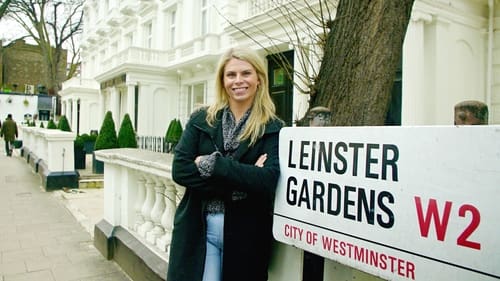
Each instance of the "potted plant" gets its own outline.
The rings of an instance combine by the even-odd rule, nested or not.
[[[97,138],[97,134],[89,134],[91,135],[84,133],[86,134],[82,134],[81,136],[83,140],[84,145],[84,149],[87,155],[88,154],[92,154],[94,150],[95,143]]]
[[[94,150],[110,149],[118,147],[118,143],[117,138],[114,122],[111,111],[107,111],[104,118],[103,122],[96,140]],[[95,159],[95,152],[93,155],[93,173],[100,174],[104,173],[104,165],[102,161]]]
[[[137,148],[137,143],[136,134],[133,127],[129,114],[125,114],[120,127],[118,135],[118,147],[123,148]]]
[[[84,138],[81,136],[77,136],[75,140],[74,141],[74,163],[75,169],[85,169],[86,167],[86,154],[84,148]]]
[[[50,119],[47,124],[47,129],[57,129],[57,126],[53,120],[54,119]]]
[[[71,129],[68,121],[65,115],[62,115],[59,120],[57,127],[58,129],[62,131],[71,132]]]

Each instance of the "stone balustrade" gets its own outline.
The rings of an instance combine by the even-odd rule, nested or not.
[[[115,245],[120,245],[139,253],[137,258],[146,262],[154,260],[149,266],[156,274],[161,275],[166,273],[166,265],[168,261],[168,253],[173,227],[173,223],[176,207],[183,195],[185,189],[173,182],[171,174],[172,155],[136,149],[122,148],[95,151],[96,159],[104,162],[104,208],[103,221],[96,225],[95,236],[96,248],[109,250],[109,241],[114,240]],[[114,236],[107,232],[110,227],[115,232],[127,232],[125,236]],[[115,258],[116,250],[102,254],[111,258]],[[135,250],[139,246],[149,252]],[[101,239],[102,235],[107,235],[106,239]]]
[[[74,165],[74,145],[75,133],[52,129],[48,129],[33,127],[20,127],[23,140],[22,154],[35,171],[41,175],[43,187],[47,190],[51,190],[63,188],[63,187],[74,188],[78,187],[78,174],[75,170]]]

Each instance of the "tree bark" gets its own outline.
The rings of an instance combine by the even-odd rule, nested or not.
[[[11,1],[12,0],[7,0],[3,1],[0,1],[0,19],[4,16]]]
[[[405,0],[391,1],[377,0],[373,1],[365,0],[341,0],[338,7],[337,14],[327,38],[325,52],[318,76],[315,95],[311,97],[310,108],[318,106],[326,106],[331,110],[332,126],[340,126],[383,125],[389,105],[394,78],[397,68],[400,63],[402,54],[402,47],[414,0]]]

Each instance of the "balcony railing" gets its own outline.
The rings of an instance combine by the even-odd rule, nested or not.
[[[149,150],[147,151],[166,153],[170,152],[171,148],[171,145],[165,142],[165,138],[163,137],[151,136],[137,136],[137,140],[138,148],[144,150]]]
[[[264,13],[283,5],[283,4],[288,3],[294,1],[292,0],[247,0],[247,9],[248,13],[247,16],[250,17],[256,16]]]
[[[128,64],[140,65],[144,65],[156,67],[162,67],[166,65],[168,61],[168,55],[167,51],[149,49],[149,48],[134,47],[130,47],[118,52],[102,62],[102,68],[103,72],[108,71],[121,65]]]
[[[104,219],[115,227],[120,226],[127,230],[166,261],[168,249],[170,244],[173,225],[173,219],[176,207],[183,195],[184,188],[174,183],[171,176],[171,167],[172,155],[135,149],[109,149],[95,152],[97,159],[105,163],[104,184]]]
[[[99,84],[93,79],[84,79],[80,77],[74,77],[70,79],[63,82],[63,89],[72,88],[72,87],[77,88],[84,88],[99,89]]]

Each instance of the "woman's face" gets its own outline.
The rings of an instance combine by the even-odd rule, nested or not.
[[[225,89],[228,96],[230,105],[234,105],[251,106],[255,97],[258,86],[260,82],[255,68],[249,63],[245,61],[234,58],[231,58],[226,64],[224,68],[223,83]]]

